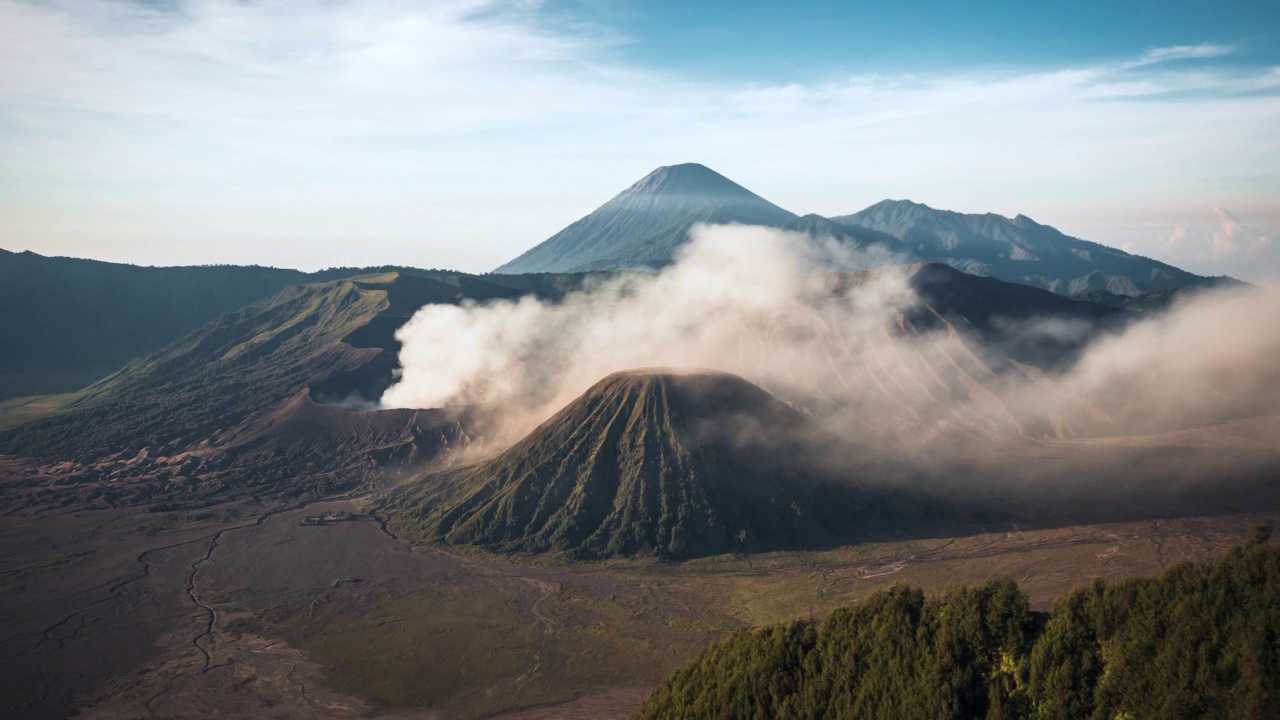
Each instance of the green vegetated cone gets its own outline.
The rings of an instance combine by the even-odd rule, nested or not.
[[[861,487],[854,480],[823,477],[805,464],[807,435],[811,430],[804,415],[738,376],[714,371],[642,370],[615,374],[605,378],[513,447],[489,461],[414,484],[389,498],[386,510],[396,528],[417,539],[479,545],[493,550],[529,552],[559,551],[582,557],[654,555],[673,558],[774,548],[820,545],[859,536],[869,524],[890,525],[903,510],[893,494]]]

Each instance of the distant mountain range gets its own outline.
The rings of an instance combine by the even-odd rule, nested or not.
[[[399,346],[394,334],[422,305],[495,301],[531,295],[553,299],[592,284],[612,268],[668,264],[696,222],[751,222],[836,240],[880,264],[945,253],[946,264],[918,261],[903,272],[919,302],[879,332],[879,336],[931,338],[929,353],[912,349],[897,362],[865,362],[865,378],[880,390],[871,401],[882,411],[867,430],[885,439],[924,439],[940,424],[974,435],[1073,437],[1092,432],[1089,408],[1049,419],[993,400],[1007,372],[1037,384],[1043,371],[1067,362],[1094,333],[1122,324],[1142,310],[1164,308],[1180,287],[1207,284],[1209,279],[1073,238],[1027,220],[943,213],[910,203],[887,203],[842,219],[793,215],[700,165],[661,168],[588,217],[502,269],[518,273],[481,275],[408,268],[338,268],[315,273],[256,267],[151,268],[0,251],[0,381],[0,453],[44,463],[85,501],[112,504],[175,502],[237,493],[289,497],[350,490],[383,482],[387,467],[420,468],[450,448],[468,444],[480,431],[457,413],[429,409],[354,413],[372,406],[394,377]],[[604,554],[711,552],[734,547],[724,535],[689,536],[683,544],[669,531],[646,526],[627,537],[557,536],[556,548]],[[557,531],[551,523],[514,531],[478,516],[462,525],[434,526],[433,537],[532,550]],[[467,482],[499,491],[502,473],[531,471],[538,458],[506,454]],[[1089,329],[1080,337],[1027,339],[1019,324],[1042,318],[1061,320]],[[648,488],[646,463],[686,444],[679,429],[665,428],[659,455],[636,454],[637,482]],[[838,410],[840,392],[818,386],[794,388],[813,409]],[[836,333],[831,354],[812,357],[814,364],[859,357],[864,351]],[[837,293],[873,279],[882,269],[835,274]],[[1016,278],[1042,288],[965,274],[956,265],[998,276],[1023,267],[1040,268]],[[789,530],[754,534],[757,547],[787,544]],[[693,463],[687,472],[706,480],[724,469]],[[1046,263],[1075,274],[1070,282],[1044,273]],[[828,324],[820,308],[813,309],[815,333]],[[658,380],[662,388],[686,387],[685,381]],[[548,265],[576,272],[533,272]],[[1162,283],[1170,287],[1134,296]],[[519,502],[501,511],[525,511]]]
[[[1111,247],[1065,235],[1051,226],[1043,225],[1021,214],[1012,219],[994,214],[965,214],[940,210],[906,200],[885,200],[857,213],[831,219],[836,222],[880,231],[900,239],[909,252],[932,261],[946,264],[965,272],[1034,286],[1069,295],[1097,290],[1128,296],[1169,289],[1212,285],[1215,281],[1148,258],[1136,256]]]
[[[801,217],[770,202],[705,166],[690,163],[659,168],[596,210],[495,271],[506,273],[564,272],[660,267],[674,261],[676,249],[689,240],[689,230],[698,223],[763,225],[836,240],[865,253],[864,266],[930,261],[947,264],[965,272],[1035,286],[1068,295],[1098,290],[1130,296],[1169,289],[1212,286],[1221,280],[1197,275],[1157,261],[1070,236],[1020,215],[1012,219],[992,214],[973,215],[937,210],[915,202],[886,200],[855,214],[826,218],[814,215]]]
[[[884,201],[855,214],[829,218],[791,213],[704,166],[692,163],[659,168],[595,211],[493,272],[479,277],[450,271],[387,266],[331,269],[313,273],[255,266],[149,267],[0,250],[0,335],[0,398],[68,392],[100,380],[133,359],[159,349],[213,319],[270,296],[290,285],[391,272],[477,286],[476,297],[490,298],[514,292],[554,296],[582,286],[587,272],[605,273],[630,268],[657,268],[671,263],[696,223],[737,223],[762,225],[833,240],[854,251],[851,270],[926,261],[943,263],[967,273],[1035,286],[1082,299],[1136,309],[1164,308],[1180,289],[1214,286],[1223,279],[1198,276],[1166,264],[1065,235],[1023,216],[971,215],[942,211],[907,201]]]

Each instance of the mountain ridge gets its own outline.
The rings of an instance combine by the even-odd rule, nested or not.
[[[918,201],[885,199],[853,214],[833,217],[836,222],[868,228],[894,236],[916,256],[946,264],[973,275],[983,275],[1046,289],[1066,296],[1097,290],[1128,296],[1186,287],[1209,287],[1221,281],[1191,273],[1163,262],[1138,256],[1095,242],[1069,236],[1051,226],[1042,224],[1021,213],[1012,218],[993,213],[969,214],[936,209]]]
[[[704,165],[689,163],[658,168],[592,212],[495,270],[506,273],[627,270],[633,268],[655,268],[673,263],[695,224],[754,224],[802,234],[816,240],[831,240],[848,250],[849,270],[920,261],[940,262],[969,273],[1043,288],[1066,296],[1098,290],[1129,296],[1187,287],[1210,287],[1228,280],[1201,276],[1153,259],[1137,256],[1102,244],[1069,236],[1022,214],[1009,218],[994,213],[966,214],[937,209],[911,200],[884,200],[854,214],[837,216],[799,215],[778,206]]]
[[[583,286],[589,276],[576,274],[514,276],[469,274],[454,271],[390,266],[330,268],[313,272],[253,265],[144,266],[88,259],[39,255],[31,251],[0,251],[0,338],[0,399],[77,391],[123,368],[128,362],[157,351],[224,314],[234,312],[276,294],[288,286],[390,272],[431,279],[454,286],[459,292],[481,300],[530,294],[540,297],[557,297]]]

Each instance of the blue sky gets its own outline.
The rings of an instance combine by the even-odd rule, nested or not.
[[[1233,46],[1234,61],[1273,64],[1280,58],[1280,12],[1273,3],[1148,2],[1083,0],[1069,3],[999,2],[778,2],[711,0],[696,3],[662,0],[646,2],[570,1],[545,4],[543,12],[569,23],[595,23],[609,31],[620,30],[623,59],[646,65],[737,80],[787,82],[832,79],[849,72],[926,72],[954,66],[1051,66],[1099,60],[1121,60],[1151,48],[1211,44]]]
[[[888,196],[966,212],[1023,213],[1067,232],[1201,271],[1261,279],[1280,274],[1280,26],[1276,3],[806,3],[463,0],[71,1],[0,0],[0,247],[149,264],[233,262],[305,267],[393,263],[481,271],[498,265],[580,217],[658,165],[701,161],[793,212],[847,215]]]

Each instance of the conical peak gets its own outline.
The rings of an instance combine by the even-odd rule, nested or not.
[[[659,378],[696,377],[700,376],[711,377],[733,378],[743,382],[747,382],[737,376],[723,371],[705,368],[650,367],[619,371],[609,375],[604,379],[643,378]]]
[[[762,200],[755,194],[712,169],[697,163],[686,163],[675,165],[659,167],[637,182],[622,194],[629,196],[649,195]]]
[[[662,386],[693,394],[702,394],[717,390],[728,390],[738,392],[766,394],[762,390],[748,381],[734,374],[716,370],[701,368],[685,368],[656,367],[620,371],[607,376],[586,392],[586,397],[601,392],[607,392],[610,388],[628,387],[632,388]]]
[[[809,427],[801,414],[738,376],[716,371],[659,368],[619,372],[605,378],[518,444],[485,462],[423,483],[422,492],[409,487],[396,502],[413,529],[428,538],[507,551],[564,551],[583,558],[647,555],[676,558],[771,547],[793,547],[828,543],[857,527],[865,502],[859,491],[829,483],[800,461],[810,455],[800,442]]]
[[[665,266],[675,261],[678,249],[689,240],[691,228],[699,223],[761,225],[776,228],[794,220],[795,216],[707,167],[694,162],[658,168],[595,210],[497,270],[501,273],[572,272]]]
[[[795,423],[794,410],[751,382],[731,373],[706,369],[644,368],[611,374],[595,384],[564,411],[569,416],[579,410],[604,404],[622,406],[644,405],[651,410],[657,407],[649,404],[650,398],[662,398],[661,406],[677,405],[686,420],[733,416],[752,416],[763,422],[781,422],[783,426]]]

